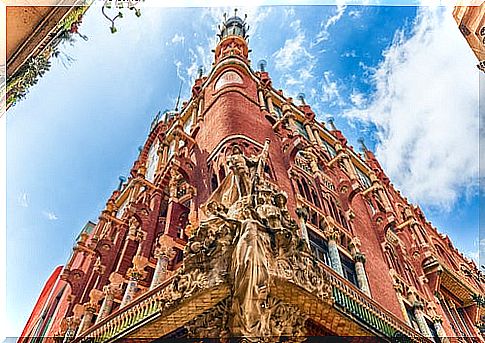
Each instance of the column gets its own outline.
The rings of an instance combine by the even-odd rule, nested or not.
[[[74,316],[73,317],[69,317],[65,319],[65,322],[67,327],[66,331],[64,335],[63,343],[67,343],[71,341],[75,337],[76,329],[79,324],[79,318],[78,318]]]
[[[260,87],[258,90],[258,97],[260,105],[260,109],[263,110],[267,110],[266,107],[264,99],[263,91]]]
[[[323,146],[323,143],[318,130],[316,128],[314,131],[314,136],[317,142],[320,146]]]
[[[108,316],[111,312],[113,306],[114,300],[114,293],[113,286],[111,285],[106,285],[103,289],[105,296],[99,311],[98,316],[95,323],[97,324],[98,323]]]
[[[359,237],[353,237],[349,245],[350,251],[354,259],[355,263],[355,269],[359,288],[367,295],[371,298],[370,289],[364,265],[366,260],[364,254],[360,251],[361,243]]]
[[[76,335],[77,337],[89,328],[92,324],[92,320],[94,315],[96,311],[96,307],[92,304],[88,302],[84,306],[84,316],[83,316]]]
[[[424,317],[423,310],[424,306],[420,301],[416,301],[413,306],[414,315],[415,315],[419,328],[422,334],[428,337],[432,337],[432,335],[426,321]]]
[[[362,252],[357,252],[354,256],[356,274],[359,287],[362,291],[363,292],[370,297],[371,297],[371,295],[367,277],[364,265],[365,263],[365,256]]]
[[[129,279],[127,285],[122,301],[120,305],[120,308],[125,306],[133,300],[137,290],[138,286],[138,281],[144,278],[146,274],[144,270],[148,263],[148,259],[146,257],[138,255],[133,256],[133,267],[128,270],[127,274]]]
[[[404,302],[402,292],[403,291],[401,286],[399,284],[395,283],[394,286],[398,300],[399,305],[403,316],[405,320],[408,324],[411,324],[406,308]]]
[[[349,176],[351,180],[357,180],[357,176],[355,171],[354,166],[351,161],[349,156],[347,154],[343,153],[341,156],[341,158],[345,166],[349,173]]]
[[[329,256],[332,269],[334,269],[339,275],[343,276],[343,271],[341,262],[339,252],[337,245],[337,241],[339,236],[339,231],[335,229],[331,229],[326,232],[326,234],[328,241]]]
[[[316,140],[313,133],[311,126],[309,124],[305,124],[305,129],[308,135],[310,140],[312,143],[316,143]]]
[[[301,232],[301,236],[302,238],[306,243],[309,249],[310,249],[310,245],[308,233],[306,226],[306,221],[308,217],[308,215],[305,209],[301,208],[297,208],[297,210],[296,211],[300,222]]]
[[[439,338],[440,338],[441,342],[445,342],[445,343],[449,342],[449,339],[447,337],[447,335],[443,328],[442,323],[442,319],[440,316],[437,316],[433,317],[433,325]]]
[[[173,256],[174,252],[173,251],[170,243],[171,239],[166,236],[161,236],[158,242],[158,246],[155,252],[157,258],[157,262],[152,281],[150,286],[150,290],[154,288],[162,283],[166,280],[167,276],[167,268],[170,260]]]
[[[131,268],[128,272],[129,276],[129,281],[128,279],[127,285],[122,301],[120,305],[120,308],[125,306],[133,300],[136,292],[137,291],[138,281],[140,277],[140,274],[135,269]]]
[[[203,119],[203,114],[204,102],[202,94],[199,99],[198,106],[198,107],[197,121],[202,121]]]
[[[273,115],[276,115],[276,113],[275,113],[271,95],[268,91],[268,93],[266,97],[268,108],[269,113]]]

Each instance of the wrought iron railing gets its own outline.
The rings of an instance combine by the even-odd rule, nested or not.
[[[394,315],[382,307],[329,267],[322,263],[328,280],[332,287],[332,294],[336,308],[348,316],[357,320],[365,327],[376,334],[391,338],[398,337],[407,337],[412,341],[429,342],[429,340],[408,326]],[[117,310],[101,321],[82,333],[80,337],[76,338],[72,343],[91,342],[107,342],[125,336],[148,321],[160,315],[164,302],[161,295],[164,289],[173,281],[169,279],[160,285],[142,295],[126,306]]]
[[[373,300],[358,289],[347,280],[342,277],[329,267],[322,263],[329,281],[332,287],[332,294],[335,306],[344,313],[356,319],[373,331],[390,338],[399,337],[407,337],[412,341],[417,341],[428,342],[429,340],[425,337],[411,328],[393,314],[383,308]]]
[[[150,319],[159,315],[164,303],[160,294],[172,281],[171,277],[155,288],[142,295],[126,306],[117,310],[104,319],[81,334],[81,336],[75,339],[72,343],[83,342],[106,342],[126,334],[138,327],[142,323]]]

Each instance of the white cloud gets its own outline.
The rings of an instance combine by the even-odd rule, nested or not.
[[[293,95],[304,90],[306,84],[315,78],[313,72],[316,62],[315,56],[311,53],[307,47],[308,44],[306,38],[305,33],[301,26],[301,22],[298,19],[291,22],[289,26],[293,29],[294,35],[286,40],[283,46],[273,54],[275,68],[281,73],[280,84],[285,85],[286,91]]]
[[[332,105],[343,105],[344,103],[342,99],[339,91],[339,87],[337,81],[333,80],[333,73],[330,71],[326,71],[323,73],[322,86],[322,92],[321,99],[322,101]]]
[[[315,42],[312,42],[311,47],[315,46],[324,41],[328,40],[330,36],[329,31],[330,27],[336,24],[342,17],[345,11],[346,7],[345,5],[337,5],[336,8],[335,14],[326,20],[321,22],[321,29],[320,31],[315,38]]]
[[[351,94],[350,97],[350,99],[353,105],[358,108],[360,109],[361,108],[365,105],[366,101],[364,94],[354,89]]]
[[[356,51],[354,50],[350,50],[352,51],[347,51],[341,54],[341,57],[350,57],[354,58],[358,55],[356,55]]]
[[[48,220],[53,221],[57,220],[58,219],[57,215],[54,212],[50,211],[43,211],[42,213]]]
[[[175,44],[180,43],[184,43],[185,39],[186,38],[182,35],[179,35],[177,32],[171,40],[172,43]]]
[[[18,204],[22,207],[26,208],[30,206],[29,205],[28,196],[26,192],[23,192],[19,195],[18,200]]]
[[[370,98],[369,105],[362,109],[358,107],[344,113],[348,118],[375,124],[379,143],[376,148],[376,154],[384,169],[399,188],[414,201],[424,204],[449,209],[462,193],[476,190],[478,178],[478,73],[474,56],[457,28],[451,13],[452,8],[440,8],[424,7],[419,10],[412,34],[408,39],[401,31],[397,33],[392,45],[383,54],[384,59],[376,68],[368,70],[370,81],[375,87],[375,91]]]
[[[353,18],[357,18],[361,17],[362,13],[362,11],[354,10],[352,10],[348,12],[348,15]]]

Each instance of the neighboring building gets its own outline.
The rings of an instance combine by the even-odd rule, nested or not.
[[[467,6],[457,6],[454,8],[453,15],[458,25],[461,32],[472,49],[479,62],[477,66],[482,72],[485,72],[485,1],[482,0],[470,1],[476,4],[472,6],[469,1],[466,1]]]
[[[67,285],[61,294],[50,293],[61,300],[43,306],[44,313],[51,313],[51,327],[43,335],[57,338],[59,342],[110,342],[125,339],[150,341],[160,338],[222,338],[246,337],[247,341],[277,341],[281,340],[300,341],[302,337],[335,336],[372,336],[387,340],[407,337],[410,342],[446,342],[448,337],[458,337],[465,342],[483,342],[475,325],[484,311],[471,298],[485,293],[484,280],[474,263],[456,250],[447,236],[441,234],[427,221],[419,207],[411,205],[392,185],[372,152],[364,148],[364,157],[356,153],[339,130],[330,122],[329,127],[317,121],[311,107],[302,100],[299,106],[274,87],[267,72],[253,70],[249,64],[245,21],[235,16],[224,20],[215,51],[215,61],[207,76],[199,76],[192,88],[192,95],[179,112],[168,112],[155,118],[145,144],[131,170],[129,178],[113,193],[92,230],[83,230],[59,279]],[[35,332],[29,331],[19,342],[35,342]],[[37,305],[30,323],[35,323],[40,312]]]
[[[82,16],[90,5],[78,6],[87,2],[83,0],[73,0],[68,5],[61,1],[65,5],[55,6],[6,6],[6,42],[7,72],[7,109],[25,96],[31,86],[35,84],[38,80],[50,67],[50,58],[59,54],[58,45],[63,42],[72,41],[74,35],[78,33],[78,28],[82,20]]]

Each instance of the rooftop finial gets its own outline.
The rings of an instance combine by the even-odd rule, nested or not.
[[[200,65],[198,69],[198,78],[201,79],[203,74],[203,69],[204,69],[202,65]]]
[[[122,188],[123,184],[127,181],[126,177],[125,177],[121,175],[119,177],[119,181],[120,181],[118,186],[118,190],[119,192]]]
[[[305,99],[305,95],[304,93],[300,93],[297,95],[297,99],[301,102],[301,105],[306,105]]]
[[[337,131],[337,129],[334,123],[334,119],[333,117],[329,117],[328,116],[327,121],[330,125],[330,126],[333,131]]]
[[[362,137],[358,139],[358,143],[360,143],[361,147],[363,152],[365,152],[369,151],[365,144],[365,142],[363,138]]]
[[[220,32],[218,35],[221,40],[228,36],[240,36],[245,39],[247,38],[247,32],[249,28],[246,23],[247,14],[245,15],[244,20],[237,16],[238,9],[235,8],[233,17],[228,18],[227,13],[224,13],[223,17],[224,19],[223,25],[219,27]]]
[[[267,64],[266,60],[263,59],[259,61],[258,64],[259,67],[261,72],[265,72],[265,67],[266,69]]]

